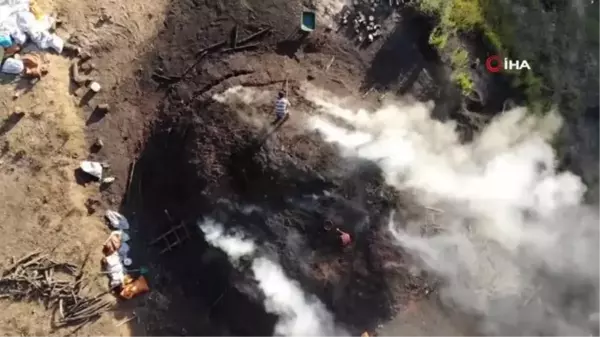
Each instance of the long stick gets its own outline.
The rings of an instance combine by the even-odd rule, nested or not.
[[[335,55],[334,57],[333,55],[330,61],[326,67],[325,70],[326,73],[332,65],[335,59]]]
[[[232,48],[236,48],[237,46],[238,30],[238,26],[237,24],[233,27],[231,35],[231,42],[230,47]]]
[[[209,46],[197,52],[196,51],[195,57],[198,57],[203,54],[211,52],[224,46],[227,44],[227,40],[226,40],[219,42]]]
[[[201,55],[197,57],[197,59],[191,66],[186,69],[180,77],[179,80],[184,79],[188,73],[198,65],[208,53],[207,51],[204,51]]]
[[[130,321],[138,317],[134,314],[133,316],[124,320],[117,324],[116,323],[116,327],[117,327],[121,326]]]
[[[239,46],[222,50],[222,53],[233,52],[235,52],[250,49],[258,48],[261,44],[262,43],[258,43],[254,44],[242,46]]]
[[[268,27],[256,33],[252,34],[249,36],[241,40],[237,41],[237,45],[243,45],[248,42],[263,35],[264,34],[268,33],[272,28],[270,27]]]
[[[134,158],[130,164],[129,172],[128,177],[126,188],[127,200],[128,201],[130,200],[131,190],[131,185],[135,171],[136,162],[137,162]]]
[[[17,261],[12,265],[9,268],[5,269],[3,275],[5,276],[7,275],[11,272],[17,267],[34,257],[35,257],[42,253],[39,251],[35,251],[25,256]]]

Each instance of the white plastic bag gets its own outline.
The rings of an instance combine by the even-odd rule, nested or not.
[[[126,258],[130,250],[130,247],[127,243],[123,242],[122,242],[121,246],[119,249],[119,255]]]
[[[12,0],[10,1],[2,1],[0,5],[0,27],[2,27],[5,21],[9,19],[9,17],[17,13],[22,12],[29,12],[30,0]]]
[[[120,285],[124,282],[125,273],[124,272],[124,268],[121,262],[120,256],[117,252],[113,254],[106,257],[106,264],[105,269],[109,276],[110,280],[110,286],[113,287]]]
[[[21,30],[17,28],[18,29],[13,30],[10,34],[13,40],[16,44],[21,45],[25,44],[27,41],[27,35]]]
[[[22,30],[18,28],[17,20],[19,13],[24,13],[29,11],[29,0],[12,0],[0,4],[0,33],[3,35],[10,35],[12,38],[14,43],[21,44],[25,42],[26,38],[25,34]]]
[[[22,45],[26,42],[28,37],[41,49],[46,49],[50,48],[59,53],[62,52],[64,45],[63,39],[56,35],[49,32],[50,29],[55,21],[53,17],[46,15],[37,21],[35,16],[29,9],[29,0],[11,0],[0,5],[0,34],[5,35],[10,35],[16,44]]]
[[[85,172],[94,177],[98,179],[102,179],[102,173],[103,169],[101,164],[97,162],[87,161],[82,161],[80,165],[80,168]]]
[[[111,274],[114,273],[123,271],[123,267],[121,263],[120,256],[116,253],[114,253],[106,257],[106,271]]]
[[[123,231],[121,231],[121,237],[123,242],[126,242],[130,240],[130,237],[127,232]]]
[[[21,74],[24,70],[24,65],[22,61],[14,58],[10,58],[6,59],[0,71],[4,73],[11,74]]]
[[[53,49],[58,53],[62,53],[64,46],[64,40],[55,34],[53,34],[50,36],[49,47]]]
[[[122,242],[126,242],[130,240],[130,237],[127,232],[126,232],[122,230],[111,231],[111,235],[118,235],[120,238]]]
[[[108,220],[113,228],[123,230],[127,230],[129,229],[129,225],[128,221],[124,216],[117,212],[111,210],[107,210],[105,215]]]

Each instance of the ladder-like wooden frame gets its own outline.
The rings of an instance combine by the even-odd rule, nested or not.
[[[150,245],[154,245],[158,243],[162,240],[165,242],[165,248],[158,253],[161,254],[172,251],[172,249],[180,245],[185,241],[191,237],[189,230],[188,232],[187,224],[182,221],[178,226],[174,226],[169,230],[159,236],[150,243]],[[183,237],[181,234],[181,228],[183,231]],[[170,236],[174,238],[174,240],[169,239]]]

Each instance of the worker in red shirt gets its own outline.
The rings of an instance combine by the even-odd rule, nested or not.
[[[351,237],[348,233],[344,232],[338,228],[336,228],[336,230],[340,235],[340,239],[343,247],[350,245],[352,241],[351,238]]]

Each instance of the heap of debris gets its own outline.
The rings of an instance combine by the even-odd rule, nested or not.
[[[347,8],[341,14],[341,20],[340,25],[347,26],[351,23],[355,35],[358,43],[367,43],[369,44],[382,35],[381,18],[387,17],[391,10],[402,5],[406,4],[411,0],[353,0],[353,9]]]
[[[10,298],[14,300],[38,300],[44,303],[47,309],[58,309],[60,316],[57,323],[58,327],[71,326],[80,326],[95,321],[113,305],[102,297],[108,293],[101,293],[95,296],[84,295],[82,290],[87,286],[87,280],[83,278],[82,269],[70,263],[61,263],[51,260],[47,255],[43,255],[39,252],[34,252],[23,257],[14,262],[0,274],[0,298]]]

